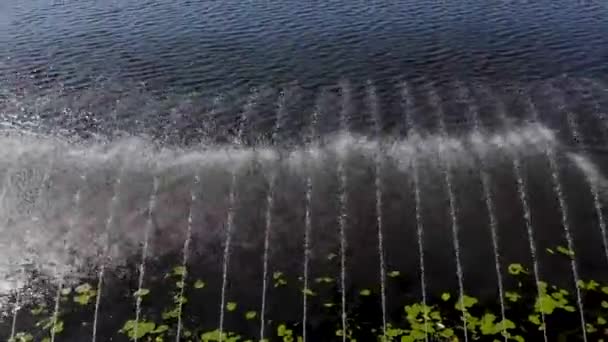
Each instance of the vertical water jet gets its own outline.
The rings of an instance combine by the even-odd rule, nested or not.
[[[464,335],[465,342],[468,342],[468,333],[466,311],[464,304],[464,282],[461,258],[460,244],[458,230],[459,232],[458,220],[456,210],[455,196],[453,188],[451,171],[452,167],[450,157],[446,155],[444,150],[448,137],[445,124],[444,114],[440,97],[438,93],[435,85],[432,83],[428,85],[429,89],[428,96],[438,123],[440,136],[442,140],[439,146],[439,157],[442,163],[442,172],[447,190],[451,225],[452,239],[456,262],[458,282],[460,298],[460,303],[462,310],[462,315]]]
[[[535,280],[537,293],[537,299],[541,297],[542,293],[540,285],[541,281],[537,252],[535,230],[532,221],[531,210],[529,204],[528,196],[526,188],[526,182],[523,175],[520,158],[516,153],[513,153],[508,150],[509,155],[516,180],[518,197],[524,214],[524,219],[529,247],[532,259],[533,272]],[[479,87],[483,95],[489,97],[496,105],[496,113],[505,131],[510,127],[505,107],[500,98],[495,97],[491,89],[484,87]],[[544,342],[548,341],[545,315],[543,311],[540,312]]]
[[[309,286],[310,243],[312,227],[312,204],[313,186],[312,173],[313,171],[311,162],[314,157],[312,154],[316,144],[315,138],[317,133],[317,127],[318,117],[320,109],[318,103],[311,114],[311,121],[309,129],[309,144],[310,144],[307,158],[306,193],[304,248],[303,278],[304,282],[303,289],[304,287],[302,302],[303,302],[302,325],[302,333],[303,341],[306,342],[307,338],[308,298],[307,290]]]
[[[137,342],[139,337],[137,333],[141,314],[142,297],[141,292],[142,291],[145,273],[145,264],[147,260],[149,239],[153,225],[153,212],[156,206],[156,198],[159,187],[159,180],[158,176],[153,176],[153,186],[148,203],[146,223],[145,224],[144,238],[141,257],[141,261],[139,267],[138,286],[136,300],[136,314],[134,327],[135,335],[134,341]]]
[[[560,211],[562,226],[569,251],[576,255],[573,239],[570,228],[570,224],[568,216],[568,207],[563,192],[557,163],[554,148],[555,147],[547,145],[543,150],[544,153],[549,162],[552,183],[554,192],[557,197]],[[584,308],[581,290],[578,285],[580,280],[577,264],[574,256],[570,256],[570,263],[574,284],[581,324],[581,328],[583,333],[583,341],[587,342],[587,329],[584,314]],[[526,104],[528,108],[533,122],[540,122],[539,114],[536,107],[528,93],[526,93],[525,98]]]
[[[53,323],[52,321],[53,327],[51,330],[50,342],[55,342],[56,332],[55,326],[57,323],[58,317],[60,312],[60,308],[61,296],[64,285],[65,280],[63,276],[62,276],[59,281],[55,297],[54,310],[52,317]],[[73,214],[74,216],[78,214],[80,209],[81,193],[83,185],[86,184],[86,175],[83,174],[80,178],[84,184],[80,186],[74,195],[73,200],[73,204],[75,209]],[[70,232],[76,227],[74,220],[70,218],[68,225],[68,229]],[[67,253],[68,246],[66,240],[65,242],[64,249],[66,255]]]
[[[411,161],[411,168],[414,191],[415,218],[417,242],[419,261],[420,281],[422,301],[423,306],[426,307],[428,302],[427,293],[427,286],[425,276],[424,238],[424,224],[422,218],[422,208],[419,177],[418,170],[418,154],[413,154]],[[414,109],[413,97],[408,83],[404,82],[401,85],[401,110],[407,133],[408,139],[418,139],[417,127],[413,117]],[[428,329],[428,320],[427,315],[423,315],[423,321],[425,328],[425,342],[429,342]]]
[[[238,163],[231,168],[231,180],[229,194],[229,203],[226,224],[226,231],[224,243],[222,274],[222,281],[220,299],[219,335],[219,342],[223,342],[223,335],[227,287],[230,252],[234,221],[234,215],[236,200]],[[236,144],[241,146],[244,125],[257,99],[258,94],[256,90],[253,89],[239,118],[238,128],[237,126]]]
[[[383,198],[383,187],[382,180],[383,162],[381,148],[381,127],[379,106],[375,86],[370,82],[368,82],[367,91],[367,100],[370,113],[374,126],[375,135],[379,149],[374,157],[374,176],[376,221],[377,227],[379,273],[382,317],[382,324],[383,338],[386,339],[387,327],[386,289],[386,277],[385,254],[384,246],[382,202]]]
[[[262,289],[260,315],[260,340],[264,340],[265,338],[266,311],[267,299],[268,277],[268,271],[270,244],[270,237],[273,220],[273,216],[272,216],[274,207],[275,185],[277,174],[277,170],[273,169],[270,172],[270,176],[266,199],[265,224],[264,232],[263,271]],[[280,92],[278,101],[276,120],[273,128],[271,140],[275,142],[277,141],[278,133],[282,127],[285,114],[285,92]]]
[[[501,266],[499,250],[498,223],[495,212],[495,206],[490,187],[491,179],[487,169],[485,158],[485,152],[477,152],[477,159],[479,167],[479,175],[482,185],[483,194],[489,221],[489,226],[491,235],[492,245],[498,289],[502,323],[506,321],[504,294],[504,288],[501,270]],[[471,95],[465,85],[458,82],[456,85],[459,97],[465,102],[466,108],[466,113],[473,125],[473,135],[480,135],[482,130],[481,124],[479,118],[479,110],[477,106],[471,99]],[[509,339],[506,333],[506,327],[503,323],[503,335],[505,342]]]
[[[121,180],[126,166],[122,165],[119,170],[113,186],[113,194],[110,200],[108,211],[108,216],[106,220],[105,227],[102,238],[105,239],[103,246],[102,259],[98,275],[97,290],[95,304],[93,323],[92,342],[95,342],[97,337],[98,322],[99,308],[101,303],[101,299],[103,286],[103,280],[105,272],[107,255],[110,247],[110,240],[109,235],[114,222],[116,206],[117,206],[120,194]]]
[[[341,301],[341,312],[342,338],[343,342],[346,342],[348,332],[347,323],[346,294],[346,256],[347,242],[346,238],[347,212],[348,207],[347,188],[348,179],[345,167],[346,156],[348,155],[348,151],[339,151],[337,172],[339,180],[339,207],[340,207],[338,220],[340,243],[340,279]],[[341,97],[341,101],[339,129],[343,139],[348,131],[348,118],[351,113],[351,93],[350,86],[346,81],[342,81],[340,85]]]
[[[187,267],[189,256],[194,214],[194,209],[197,199],[196,193],[198,185],[200,182],[200,178],[196,169],[190,191],[190,204],[188,212],[186,236],[183,246],[181,269],[181,275],[178,300],[178,317],[176,337],[176,342],[180,342],[182,326],[182,319],[183,305],[185,301],[184,292],[186,286],[185,284],[188,272]]]

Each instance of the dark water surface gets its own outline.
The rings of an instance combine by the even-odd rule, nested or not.
[[[3,93],[6,98],[17,98],[29,112],[40,112],[36,120],[63,117],[44,125],[54,127],[67,127],[85,132],[124,129],[139,134],[168,135],[166,127],[181,132],[200,117],[178,97],[195,93],[207,105],[218,93],[232,98],[223,108],[225,112],[239,111],[252,88],[265,90],[266,98],[255,100],[272,103],[281,90],[299,94],[293,106],[302,115],[308,115],[323,87],[333,86],[345,79],[356,89],[365,87],[368,80],[376,85],[384,115],[394,119],[390,104],[399,91],[392,87],[401,82],[422,79],[422,83],[461,80],[471,84],[529,86],[532,82],[564,75],[605,80],[608,69],[608,5],[602,1],[541,0],[537,1],[361,1],[156,1],[114,0],[110,1],[28,0],[2,2],[0,10],[0,75],[4,75]],[[51,94],[47,101],[54,109],[30,103],[39,100],[40,94]],[[72,112],[70,121],[58,112],[60,107],[68,107]],[[112,108],[118,101],[138,111]],[[172,110],[182,116],[160,119]],[[90,115],[81,113],[86,107]]]
[[[68,85],[82,86],[101,76],[147,82],[161,89],[176,88],[182,91],[210,89],[217,92],[244,85],[279,85],[296,80],[306,87],[332,84],[343,78],[359,83],[369,79],[378,82],[421,75],[434,79],[445,79],[478,77],[496,80],[526,80],[551,77],[565,73],[575,76],[603,76],[608,70],[608,4],[602,1],[539,0],[445,1],[390,0],[318,1],[157,1],[113,0],[109,1],[27,0],[4,2],[0,22],[3,28],[3,71],[18,72],[48,86],[58,82]]]

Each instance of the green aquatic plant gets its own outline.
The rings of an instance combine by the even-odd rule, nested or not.
[[[334,278],[328,275],[315,278],[313,282],[315,289],[302,287],[302,279],[287,283],[288,275],[280,271],[273,272],[272,277],[277,293],[307,295],[309,304],[328,322],[322,330],[329,340],[396,342],[421,341],[426,340],[448,342],[462,341],[465,328],[471,341],[535,341],[543,332],[551,334],[551,340],[562,341],[578,340],[582,331],[572,289],[565,289],[543,281],[537,283],[524,264],[512,263],[505,268],[509,281],[504,290],[505,318],[494,304],[469,294],[459,295],[446,291],[428,295],[425,303],[411,297],[403,302],[399,314],[390,313],[385,328],[371,305],[379,305],[380,294],[375,287],[352,289],[347,293],[347,313],[346,330],[342,325],[342,310],[339,287]],[[161,280],[164,284],[160,291],[152,285],[125,294],[134,301],[146,298],[145,305],[154,308],[140,315],[137,321],[132,317],[124,322],[118,332],[128,339],[146,342],[162,342],[176,339],[178,320],[181,314],[181,340],[192,342],[214,341],[237,342],[261,341],[245,331],[218,330],[196,315],[200,300],[190,296],[205,296],[206,282],[200,279],[185,281],[186,267],[176,265]],[[34,303],[25,310],[35,321],[31,330],[23,329],[11,338],[9,342],[50,342],[52,336],[62,335],[77,325],[69,323],[84,310],[90,310],[97,295],[96,288],[85,282],[73,288],[67,287],[60,290],[61,310],[55,313],[53,301]],[[590,341],[608,341],[608,284],[594,279],[584,279],[576,283],[585,301],[585,328]],[[279,320],[266,310],[265,320],[269,333],[263,341],[299,342],[303,339],[298,333],[302,331],[301,321]],[[238,320],[251,327],[259,325],[262,314],[244,302],[229,301],[224,305],[232,320]],[[403,284],[404,279],[398,270],[387,272],[387,288],[394,290]],[[548,254],[567,256],[562,260],[567,260],[574,255],[560,246],[547,250]],[[162,302],[163,306],[159,308],[157,302]],[[545,332],[545,323],[549,328]]]
[[[76,287],[74,291],[76,293],[73,298],[73,301],[81,305],[85,305],[90,304],[97,294],[97,292],[89,283],[85,283]]]
[[[391,271],[387,273],[387,276],[391,278],[395,278],[400,276],[400,271],[393,270],[395,271]]]
[[[273,273],[274,286],[275,288],[287,285],[287,282],[282,271],[277,271]]]
[[[199,279],[195,281],[194,286],[195,289],[203,289],[206,285],[207,284],[203,281]]]
[[[137,322],[134,320],[128,320],[123,326],[119,332],[127,335],[131,340],[140,339],[146,336],[161,337],[169,330],[169,326],[165,324],[157,325],[156,323],[148,321],[141,321]]]
[[[15,334],[15,336],[9,339],[9,342],[31,342],[34,340],[34,336],[32,334],[24,332],[19,332]]]

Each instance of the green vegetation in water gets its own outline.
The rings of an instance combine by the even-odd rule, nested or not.
[[[465,325],[470,341],[537,341],[546,329],[551,341],[565,342],[582,339],[579,315],[572,291],[541,281],[537,285],[524,265],[511,262],[502,271],[509,276],[508,283],[517,284],[504,290],[505,314],[504,320],[495,302],[487,305],[476,297],[444,291],[428,298],[427,303],[413,301],[404,303],[398,313],[389,313],[389,322],[383,331],[379,312],[369,308],[379,306],[379,287],[359,288],[347,304],[347,327],[342,330],[340,297],[335,279],[328,275],[315,278],[311,288],[299,288],[300,296],[307,296],[310,304],[320,307],[327,322],[323,327],[324,340],[371,341],[386,342],[435,341],[462,341]],[[272,341],[301,342],[301,321],[285,321],[266,313],[268,337],[261,341],[258,336],[248,336],[248,332],[201,328],[202,324],[194,318],[184,316],[191,305],[188,296],[209,291],[203,278],[184,282],[187,269],[183,266],[176,266],[162,279],[166,284],[163,293],[144,287],[132,293],[133,299],[141,301],[142,305],[150,305],[151,298],[166,297],[168,305],[140,316],[139,321],[132,317],[124,322],[116,333],[131,341],[154,342],[175,341],[178,325],[181,317],[181,340],[191,342],[212,342],[216,341],[235,342]],[[54,303],[41,301],[30,306],[27,312],[35,322],[31,331],[18,331],[9,342],[50,342],[53,335],[58,342],[72,329],[79,329],[82,324],[66,321],[66,313],[71,313],[70,317],[83,316],[80,312],[92,312],[98,290],[86,282],[77,286],[60,289],[61,310],[54,311]],[[589,341],[608,341],[608,285],[592,279],[579,281],[576,285],[581,292],[585,303],[585,327]],[[258,327],[261,317],[257,307],[251,307],[228,298],[224,310],[230,319],[243,320],[248,325]],[[290,284],[300,284],[301,280],[291,279],[283,271],[275,270],[271,276],[275,290],[287,293],[295,290]],[[575,254],[564,247],[546,249],[548,254],[569,261]],[[397,284],[408,277],[397,270],[387,272],[387,285]],[[327,258],[328,263],[334,261],[336,254],[330,254]]]

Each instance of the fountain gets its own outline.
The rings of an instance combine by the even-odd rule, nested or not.
[[[520,313],[517,286],[532,285],[531,304],[551,291],[572,297],[573,303],[563,304],[562,313],[573,312],[582,341],[593,340],[598,336],[597,321],[589,281],[608,282],[605,210],[608,182],[604,175],[608,166],[602,152],[608,136],[602,111],[608,104],[607,87],[597,80],[562,78],[522,86],[473,82],[400,81],[390,87],[370,81],[362,85],[345,81],[312,92],[292,84],[279,92],[262,87],[241,95],[174,101],[179,117],[192,116],[193,122],[168,124],[161,132],[180,131],[191,137],[200,132],[198,141],[161,140],[155,127],[126,127],[120,135],[110,135],[106,118],[100,117],[95,136],[85,137],[78,114],[59,131],[46,126],[57,101],[45,94],[45,101],[15,96],[0,108],[4,120],[1,199],[3,219],[0,272],[0,340],[22,341],[25,336],[52,341],[92,339],[146,341],[155,336],[182,342],[196,335],[201,341],[272,340],[289,337],[303,341],[369,339],[391,340],[407,335],[426,342],[457,335],[464,342],[486,335],[506,341],[524,333],[509,325]],[[535,330],[526,332],[531,339],[554,340],[562,331],[555,313],[540,309],[531,314]],[[475,314],[476,304],[495,310],[491,331]],[[440,302],[457,310],[437,318]],[[110,102],[110,111],[121,117],[119,102]],[[32,126],[32,116],[40,118],[39,125]]]

